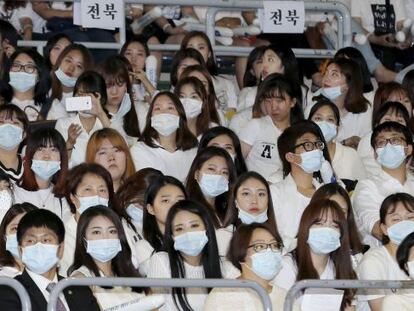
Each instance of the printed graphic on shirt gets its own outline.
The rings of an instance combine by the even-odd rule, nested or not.
[[[265,159],[272,159],[274,156],[274,152],[275,146],[274,144],[270,144],[265,142],[262,142],[261,145],[262,149],[261,153],[261,157]]]
[[[393,5],[389,4],[372,4],[371,7],[374,19],[375,35],[382,35],[391,33],[395,33],[395,13]]]

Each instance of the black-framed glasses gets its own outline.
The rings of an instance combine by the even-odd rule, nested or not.
[[[405,139],[401,137],[396,136],[388,139],[378,139],[375,144],[377,148],[381,148],[385,147],[389,142],[392,145],[403,145],[407,142],[406,141]]]
[[[11,71],[15,72],[19,72],[23,70],[25,72],[29,74],[31,74],[37,71],[37,66],[36,66],[32,64],[28,64],[12,63],[11,67]]]
[[[266,251],[269,247],[273,252],[281,252],[281,248],[284,246],[279,243],[280,242],[274,242],[270,243],[256,243],[248,246],[248,248],[253,248],[254,251],[258,253]]]
[[[325,143],[321,141],[317,141],[315,142],[306,142],[299,144],[293,147],[295,148],[295,149],[299,147],[303,147],[307,152],[315,150],[315,149],[322,150],[325,148]]]

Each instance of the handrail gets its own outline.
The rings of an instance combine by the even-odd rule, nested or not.
[[[307,288],[325,288],[346,289],[350,288],[359,289],[363,288],[380,289],[414,289],[414,281],[408,281],[380,280],[382,281],[374,280],[303,280],[296,283],[291,287],[286,296],[284,306],[284,311],[291,311],[293,306],[294,301],[297,297],[299,293],[303,290]]]
[[[31,311],[31,303],[30,298],[27,292],[21,283],[14,279],[5,277],[0,277],[0,285],[5,286],[11,287],[18,295],[21,303],[22,309],[22,311]]]
[[[250,288],[257,292],[262,302],[265,311],[272,311],[272,307],[269,295],[264,288],[257,283],[252,281],[221,279],[158,279],[136,278],[128,278],[124,277],[114,278],[93,277],[91,278],[70,278],[59,281],[50,294],[47,311],[56,311],[57,300],[61,291],[70,286],[90,286],[94,285],[99,286],[117,286],[140,287],[173,287],[187,287],[185,288],[193,287],[214,288],[212,287],[227,288]]]

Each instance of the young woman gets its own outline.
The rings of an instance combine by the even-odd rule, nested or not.
[[[375,248],[371,248],[364,256],[358,268],[358,275],[361,280],[409,280],[407,274],[402,270],[398,264],[396,255],[398,247],[402,241],[406,236],[414,231],[414,197],[406,193],[396,193],[389,196],[383,201],[379,212],[380,216],[380,229],[383,235],[382,242],[383,246]],[[367,290],[368,295],[363,297],[369,304],[370,308],[374,311],[383,310],[382,302],[387,295],[393,295],[395,291],[383,289],[384,290]]]
[[[228,190],[230,189],[235,181],[236,177],[235,167],[233,162],[227,151],[217,147],[211,146],[204,149],[197,154],[191,166],[186,183],[186,188],[190,199],[209,208],[210,213],[216,228],[222,227],[227,207]]]
[[[135,169],[129,149],[123,137],[115,130],[111,128],[104,128],[93,133],[88,142],[86,150],[86,163],[96,163],[102,165],[111,175],[114,186],[114,190],[117,191],[119,187],[123,184],[128,177],[135,173]]]
[[[349,59],[342,58],[331,61],[327,67],[323,77],[323,86],[318,93],[332,101],[339,108],[341,119],[341,124],[336,139],[339,142],[356,149],[358,145],[360,138],[369,132],[370,128],[372,113],[372,106],[363,95],[363,83],[361,71],[357,63]],[[309,106],[308,111],[312,108],[312,105]]]
[[[186,178],[191,163],[195,156],[197,143],[197,139],[188,128],[184,109],[177,96],[172,93],[163,91],[158,93],[153,99],[147,117],[146,126],[138,143],[131,147],[131,153],[135,166],[137,170],[147,167],[152,167],[159,170],[164,174],[173,176],[182,181]]]
[[[6,174],[14,184],[23,176],[23,162],[19,150],[21,142],[25,139],[28,131],[28,125],[29,123],[26,114],[21,109],[14,105],[8,104],[0,105],[0,170]]]
[[[30,121],[34,121],[45,118],[47,111],[45,110],[48,90],[49,86],[48,71],[42,57],[39,53],[31,49],[26,48],[18,50],[11,55],[9,62],[6,62],[2,78],[5,86],[1,88],[0,93],[6,102],[14,104],[24,111]]]
[[[314,121],[320,128],[324,136],[332,162],[333,169],[336,173],[338,178],[352,181],[364,179],[366,175],[365,169],[361,160],[357,152],[353,148],[345,146],[335,140],[339,128],[341,123],[339,109],[335,104],[325,98],[320,98],[314,106],[312,107],[308,117],[308,120]]]
[[[248,92],[249,89],[255,87],[260,83],[263,64],[263,56],[266,46],[260,46],[254,48],[250,53],[247,61],[246,70],[243,81],[243,87],[239,94],[239,105],[240,103],[240,99],[244,98],[247,95],[241,92]],[[247,107],[242,107],[238,106],[238,110],[241,110]],[[253,101],[254,103],[254,98]]]
[[[219,147],[225,149],[229,154],[233,160],[236,170],[237,175],[241,175],[243,173],[247,171],[246,165],[242,154],[240,141],[237,135],[233,131],[228,128],[222,126],[218,126],[212,128],[205,132],[200,141],[198,148],[198,152],[199,152],[206,147],[211,146]]]
[[[278,311],[283,310],[283,307],[286,291],[271,282],[281,270],[282,266],[282,250],[283,246],[282,241],[279,235],[268,228],[265,224],[254,223],[249,225],[240,225],[235,232],[231,241],[228,259],[241,273],[239,280],[254,281],[261,285],[269,294],[272,304],[273,310]],[[204,310],[208,311],[219,310],[261,310],[261,303],[255,293],[249,289],[235,288],[214,288],[210,293],[205,303]],[[298,310],[296,304],[294,310]]]
[[[300,90],[299,86],[280,74],[273,74],[267,76],[260,85],[253,109],[253,118],[239,134],[243,155],[246,160],[247,169],[256,171],[266,178],[274,174],[280,176],[279,181],[282,175],[282,167],[281,162],[278,156],[277,143],[278,138],[283,131],[287,128],[303,118]]]
[[[177,51],[172,60],[171,67],[170,81],[171,83],[172,89],[174,88],[180,78],[182,73],[187,67],[195,65],[200,65],[204,68],[206,68],[205,62],[200,52],[195,49],[191,48],[181,49],[181,50]]]
[[[62,33],[59,33],[49,38],[46,44],[43,49],[43,53],[46,64],[50,71],[51,70],[55,64],[58,58],[63,50],[68,46],[72,44],[73,44],[73,42],[66,34]]]
[[[103,108],[107,100],[107,96],[105,82],[102,76],[93,71],[85,71],[77,80],[74,89],[74,97],[85,96],[90,96],[92,101],[92,109],[88,111],[80,111],[69,117],[59,119],[56,123],[55,127],[65,139],[67,151],[70,159],[70,168],[85,161],[85,152],[87,148],[87,144],[92,134],[98,130],[103,128],[110,127],[110,121],[106,113]]]
[[[129,75],[128,63],[126,59],[120,56],[114,56],[107,59],[99,66],[98,71],[105,80],[106,86],[107,99],[103,107],[104,109],[109,115],[111,123],[111,127],[115,129],[126,138],[129,145],[131,145],[140,137],[140,129],[137,108],[133,100],[133,93]]]
[[[47,115],[47,120],[58,120],[61,118],[70,116],[66,110],[65,98],[72,96],[77,79],[83,72],[92,68],[93,62],[92,57],[88,50],[85,46],[78,44],[71,44],[62,51],[57,59],[55,64],[52,69],[51,76],[51,86],[52,84],[50,100],[53,102]]]
[[[213,223],[209,213],[204,206],[192,201],[184,200],[173,205],[168,213],[164,235],[165,245],[165,251],[154,254],[150,260],[148,278],[185,278],[189,279],[202,278],[222,278],[223,276],[234,277],[235,273],[231,269],[228,264],[220,262],[217,246]],[[153,288],[154,293],[163,293],[166,300],[164,310],[203,310],[204,303],[209,290],[195,288],[187,289],[181,288],[165,289]]]
[[[174,90],[175,95],[179,97],[185,111],[188,126],[193,135],[200,139],[203,134],[210,128],[218,125],[210,120],[210,116],[207,93],[201,81],[194,77],[187,77],[179,80]]]
[[[350,252],[350,246],[348,228],[344,214],[340,207],[335,201],[329,200],[322,200],[313,202],[307,206],[301,218],[297,240],[297,247],[293,254],[284,258],[282,271],[277,276],[274,283],[288,291],[295,282],[307,279],[319,279],[323,280],[342,279],[356,279],[356,275],[352,267]],[[355,294],[355,290],[351,289],[345,289],[342,295],[338,294],[330,301],[332,310],[356,310],[352,304]],[[306,299],[308,304],[312,305],[313,299],[312,294],[306,294],[300,298],[304,304]],[[319,293],[323,294],[323,289]]]
[[[70,216],[70,211],[67,203],[64,197],[65,193],[65,186],[67,181],[68,159],[65,142],[59,132],[54,129],[48,128],[41,128],[30,134],[27,140],[27,145],[25,153],[23,176],[14,190],[15,199],[17,203],[28,202],[40,208],[48,209],[56,214],[64,221]]]
[[[6,213],[0,225],[0,276],[13,278],[23,272],[24,267],[21,261],[18,246],[16,234],[17,228],[21,218],[29,211],[37,209],[35,206],[29,203],[22,203],[20,204],[14,204]]]
[[[117,214],[110,209],[95,206],[84,212],[80,218],[77,229],[76,244],[74,262],[69,271],[70,276],[75,278],[96,277],[140,277],[131,260],[131,250],[128,244],[127,239],[120,220]],[[108,289],[95,286],[92,290],[102,310],[113,308],[119,308],[123,305],[128,304],[131,308],[145,296],[145,292],[141,288],[118,287]]]
[[[319,128],[314,122],[308,121],[301,121],[285,130],[277,141],[279,154],[283,167],[283,180],[270,186],[273,203],[275,207],[275,213],[278,230],[284,242],[285,247],[289,250],[295,249],[295,239],[298,232],[300,220],[303,212],[310,201],[313,194],[320,186],[323,181],[322,176],[328,183],[332,181],[333,174],[330,163],[329,153],[322,133]]]

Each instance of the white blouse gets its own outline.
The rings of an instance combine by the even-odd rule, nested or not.
[[[68,113],[66,110],[66,104],[65,102],[66,98],[72,97],[73,96],[73,92],[69,92],[67,93],[63,92],[62,95],[62,99],[60,100],[56,98],[53,101],[47,116],[47,120],[58,120],[62,118],[66,118],[75,115],[75,113]]]
[[[357,152],[361,159],[368,177],[379,174],[382,171],[381,166],[376,160],[374,156],[374,150],[371,145],[371,143],[372,131],[361,138],[357,150]]]
[[[336,147],[334,156],[332,160],[332,165],[335,172],[338,178],[343,179],[356,180],[360,180],[366,178],[366,174],[365,169],[359,156],[357,152],[353,148],[345,146],[337,142],[335,142]]]

